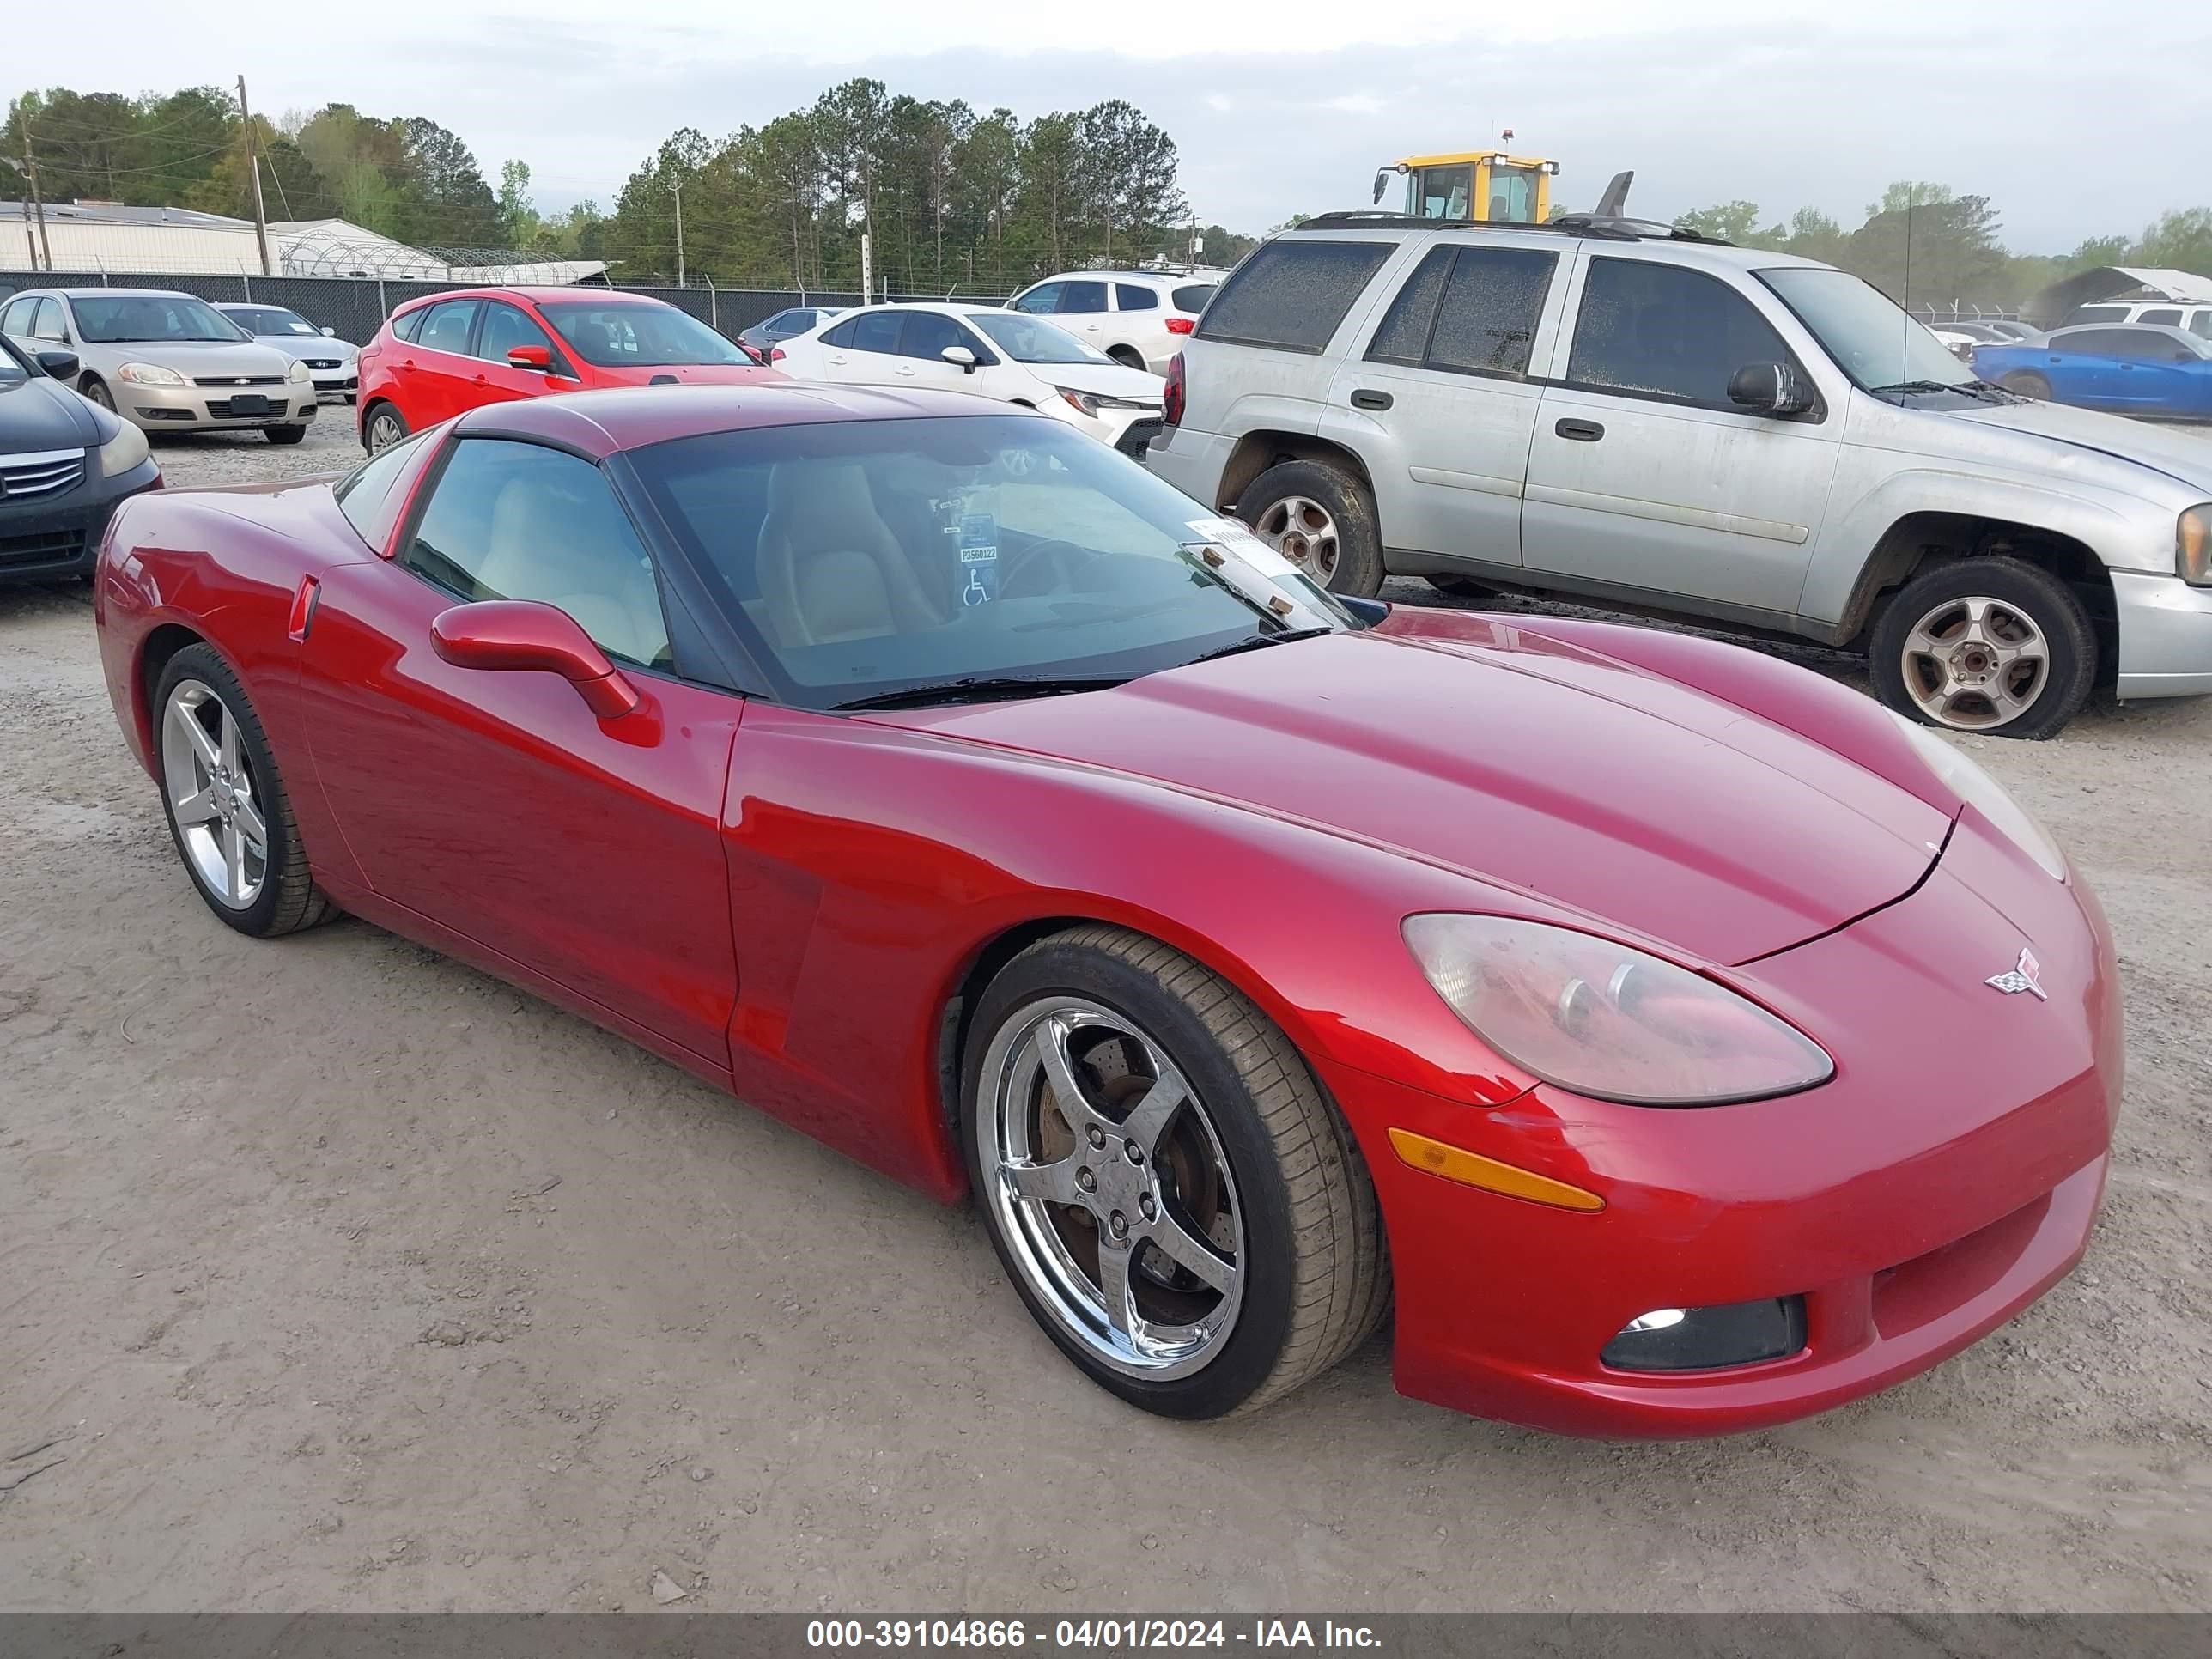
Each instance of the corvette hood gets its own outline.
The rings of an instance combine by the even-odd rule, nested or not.
[[[787,378],[774,368],[754,365],[667,364],[647,366],[593,366],[592,372],[595,382],[603,386],[646,386],[671,376],[680,384],[744,385],[766,381],[780,381]]]
[[[1944,814],[1853,763],[1729,703],[1583,649],[1508,628],[1483,628],[1460,640],[1412,639],[1377,630],[1296,642],[1144,678],[1110,690],[1018,702],[916,710],[871,718],[1139,775],[1370,842],[1526,891],[1720,963],[1738,963],[1810,939],[1899,898],[1924,877],[1948,829]]]

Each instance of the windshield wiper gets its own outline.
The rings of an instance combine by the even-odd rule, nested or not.
[[[1189,660],[1184,666],[1213,660],[1264,647],[1320,636],[1339,631],[1334,625],[1322,624],[1270,634],[1257,634],[1208,651]]]
[[[884,709],[969,702],[984,702],[1076,693],[1109,688],[1126,683],[1126,676],[1072,678],[1041,676],[972,676],[915,684],[831,704],[833,710]]]
[[[1874,396],[1897,393],[1934,393],[1960,391],[1972,382],[1955,383],[1937,382],[1929,380],[1917,380],[1876,386],[1870,389]]]

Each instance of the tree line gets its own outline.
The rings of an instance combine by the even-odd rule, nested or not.
[[[2013,310],[2041,288],[2077,272],[2112,264],[2179,270],[2212,276],[2212,208],[2171,210],[2136,236],[2111,235],[2086,240],[2069,253],[2049,255],[2014,253],[2000,240],[2001,221],[1987,196],[1960,193],[1940,183],[1893,182],[1852,230],[1816,209],[1801,208],[1786,221],[1766,222],[1756,204],[1740,199],[1680,215],[1675,224],[1738,244],[1812,258],[1856,273],[1910,308],[1948,311],[1954,305]]]
[[[981,112],[962,100],[921,100],[862,77],[826,90],[811,105],[715,141],[689,126],[673,134],[627,179],[605,228],[605,247],[629,281],[705,273],[720,285],[848,289],[859,284],[864,233],[878,283],[908,292],[1004,292],[1050,271],[1089,264],[1187,258],[1195,234],[1208,263],[1231,263],[1253,244],[1216,226],[1194,227],[1177,178],[1179,156],[1172,137],[1124,100],[1023,119],[1004,106]]]

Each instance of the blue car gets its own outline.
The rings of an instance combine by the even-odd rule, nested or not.
[[[1978,375],[2024,396],[2116,412],[2169,419],[2212,419],[2212,341],[2169,325],[2089,325],[2057,330],[2038,343],[1977,346],[1971,359]]]

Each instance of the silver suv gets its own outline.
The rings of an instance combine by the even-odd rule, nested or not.
[[[2212,445],[2196,436],[2016,397],[1978,380],[1926,330],[1859,278],[1809,260],[1730,246],[1644,222],[1581,217],[1539,227],[1437,226],[1391,215],[1336,214],[1310,221],[1255,250],[1215,295],[1169,377],[1165,428],[1146,464],[1194,498],[1237,517],[1335,591],[1373,595],[1386,574],[1420,575],[1455,594],[1512,589],[1692,617],[1869,651],[1878,691],[1894,708],[1945,727],[2021,737],[2051,736],[2102,683],[2128,699],[2212,692]]]

